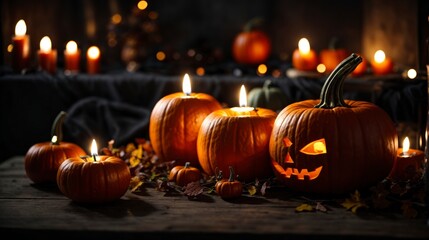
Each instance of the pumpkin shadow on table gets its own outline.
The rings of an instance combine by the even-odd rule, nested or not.
[[[31,187],[43,192],[47,193],[51,193],[60,196],[64,196],[59,189],[56,183],[31,183],[30,185]]]
[[[72,207],[74,212],[88,216],[88,211],[98,213],[110,218],[121,218],[129,216],[133,216],[137,217],[146,216],[158,210],[152,205],[144,201],[137,197],[128,196],[128,199],[119,199],[111,202],[103,203],[80,203],[72,201],[70,202],[69,206]]]

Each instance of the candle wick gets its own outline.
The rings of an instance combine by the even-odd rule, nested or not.
[[[184,94],[187,96],[190,96],[190,93],[188,92]]]
[[[97,160],[96,156],[97,158],[97,154],[94,153],[94,154],[92,155],[95,163]]]

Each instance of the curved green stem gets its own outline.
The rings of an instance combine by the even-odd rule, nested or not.
[[[183,168],[188,168],[190,166],[190,162],[186,162]]]
[[[343,85],[344,81],[348,74],[350,74],[362,61],[362,57],[354,53],[352,53],[349,57],[343,60],[334,70],[329,76],[326,80],[322,88],[321,92],[320,101],[314,108],[329,108],[327,109],[338,107],[340,106],[345,107],[349,107],[345,102],[343,96]]]
[[[230,173],[228,181],[230,182],[234,182],[235,180],[234,173],[235,175],[234,170],[232,166],[229,166],[229,169]]]
[[[53,136],[56,136],[58,141],[52,142],[52,144],[59,145],[61,142],[63,138],[62,128],[63,122],[67,114],[63,111],[61,111],[57,116],[54,121],[51,130],[51,140]]]
[[[261,28],[264,22],[264,19],[260,17],[255,17],[246,23],[243,29],[244,32],[249,32],[257,28]]]

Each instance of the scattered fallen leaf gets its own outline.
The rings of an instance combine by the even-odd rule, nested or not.
[[[296,207],[295,210],[297,212],[309,212],[314,211],[314,209],[311,205],[307,204],[303,203],[305,204],[302,204]]]
[[[257,193],[257,189],[254,185],[250,185],[247,189],[250,195],[252,196],[256,194]]]
[[[316,205],[315,209],[318,211],[326,213],[328,210],[321,202],[317,202]]]
[[[199,181],[189,182],[184,188],[184,191],[183,191],[186,196],[196,197],[204,192],[204,190]]]
[[[363,208],[368,208],[364,201],[363,202],[360,196],[360,193],[356,190],[354,194],[351,194],[351,197],[346,199],[345,200],[341,205],[346,208],[346,209],[351,211],[356,214],[358,209]]]

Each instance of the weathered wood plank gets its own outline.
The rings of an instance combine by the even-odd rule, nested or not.
[[[14,158],[0,165],[0,234],[11,233],[20,237],[46,236],[55,236],[55,234],[65,234],[85,239],[91,236],[102,236],[107,239],[143,239],[166,239],[172,237],[179,239],[208,239],[245,237],[249,239],[267,238],[274,239],[300,239],[323,238],[330,239],[347,237],[351,239],[364,237],[378,239],[402,238],[417,239],[428,239],[429,229],[424,219],[408,220],[389,216],[367,215],[356,215],[341,207],[335,208],[328,212],[295,213],[295,208],[300,203],[281,191],[273,191],[266,197],[245,196],[235,201],[225,201],[215,195],[206,195],[196,200],[191,200],[180,194],[167,195],[152,188],[146,188],[143,193],[134,193],[128,192],[119,200],[111,203],[90,205],[78,204],[63,196],[54,185],[36,188],[24,175],[15,174],[19,169],[23,158]],[[13,169],[13,174],[9,174],[8,167]]]

